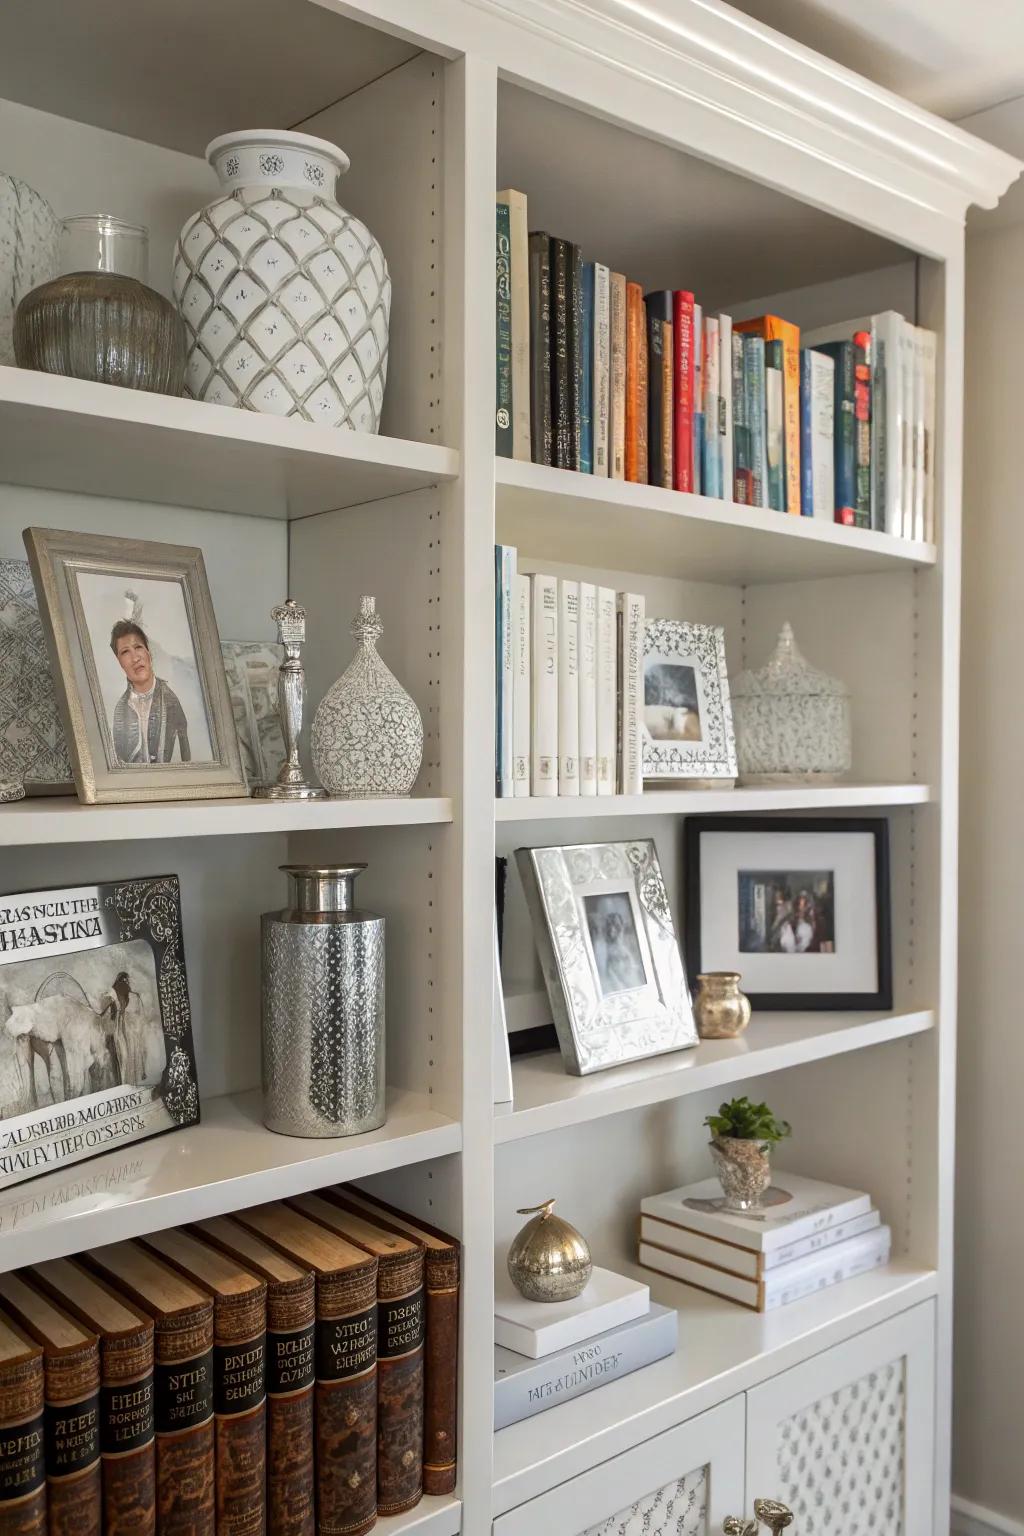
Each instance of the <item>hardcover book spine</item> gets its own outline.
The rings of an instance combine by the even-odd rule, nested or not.
[[[785,509],[790,515],[801,516],[800,475],[800,443],[799,364],[800,332],[798,327],[787,322],[775,320],[770,339],[780,339],[783,345],[784,437],[784,455],[786,490]]]
[[[626,280],[622,274],[612,273],[610,277],[611,360],[610,407],[610,478],[621,480],[625,478],[626,404]]]
[[[767,496],[765,450],[765,430],[766,402],[764,357],[765,349],[763,338],[759,336],[744,335],[744,368],[746,399],[746,412],[750,434],[750,448],[751,506],[768,507]]]
[[[720,393],[721,494],[727,501],[734,498],[733,477],[734,473],[733,408],[733,379],[732,318],[727,315],[719,315],[719,383]]]
[[[646,332],[641,285],[628,282],[626,292],[626,325],[627,329],[626,368],[625,479],[639,483],[647,483],[647,395]]]
[[[45,1401],[45,1450],[48,1528],[50,1536],[100,1536],[102,1525],[102,1485],[100,1439],[100,1374],[98,1341],[92,1337],[86,1345],[59,1355],[44,1357]]]
[[[580,582],[579,587],[579,792],[582,796],[597,796],[597,589],[592,583]]]
[[[532,594],[532,747],[531,786],[533,795],[555,797],[558,793],[558,585],[555,577],[537,574],[531,577]]]
[[[579,582],[560,578],[558,582],[558,691],[557,708],[558,730],[558,795],[563,796],[578,796],[580,792],[579,737]]]
[[[318,1536],[361,1536],[375,1524],[377,1513],[377,1262],[368,1258],[367,1263],[317,1278],[316,1361],[316,1453]]]
[[[721,477],[720,418],[721,400],[719,376],[719,330],[717,318],[708,317],[704,324],[703,351],[704,405],[704,449],[702,482],[705,494],[719,499],[722,494]]]
[[[460,1257],[458,1247],[454,1245],[443,1253],[427,1249],[424,1254],[424,1271],[426,1322],[424,1410],[423,1492],[429,1496],[443,1496],[453,1492],[456,1484],[456,1457],[458,1418],[458,1366]]]
[[[922,328],[914,326],[913,330],[915,365],[914,392],[914,463],[913,468],[914,480],[912,537],[917,540],[923,540],[925,536],[925,396],[926,344]]]
[[[527,202],[524,193],[512,190],[499,193],[499,201],[506,203],[509,213],[511,288],[511,355],[513,423],[513,458],[528,462],[531,458],[531,413],[529,260]]]
[[[503,667],[503,643],[504,623],[503,600],[504,564],[503,545],[494,545],[494,592],[495,614],[494,640],[495,650],[495,731],[494,740],[495,796],[500,797],[502,793],[502,766],[504,754],[503,730],[504,726],[503,693],[504,672]]]
[[[800,353],[801,373],[801,503],[803,516],[810,515],[815,508],[814,489],[813,397],[813,375],[812,366],[813,352],[805,347]]]
[[[811,376],[811,429],[812,491],[813,499],[805,510],[812,512],[814,517],[832,522],[835,514],[835,361],[817,350],[808,354]]]
[[[794,1266],[800,1272],[791,1275],[784,1268],[766,1273],[759,1289],[759,1311],[770,1311],[789,1304],[817,1291],[882,1266],[889,1261],[891,1249],[891,1230],[887,1227],[879,1227],[876,1231],[867,1233],[819,1256],[819,1262]]]
[[[693,307],[693,335],[692,342],[693,364],[693,406],[691,444],[693,491],[698,494],[703,494],[704,389],[704,372],[703,365],[704,343],[704,330],[702,305],[695,303]]]
[[[778,339],[767,343],[765,349],[765,447],[768,505],[771,510],[786,511],[785,449],[783,345]]]
[[[514,546],[499,546],[501,551],[500,658],[499,696],[501,703],[501,750],[498,795],[507,798],[514,794],[513,739],[514,728],[513,705],[514,672],[513,663],[513,596],[517,564],[517,552]]]
[[[545,232],[536,232],[529,235],[530,284],[530,399],[532,456],[535,463],[551,466],[553,460],[551,376],[551,294],[550,239]]]
[[[596,262],[593,268],[594,293],[592,405],[591,409],[593,428],[593,473],[606,478],[609,474],[611,355],[611,307],[610,274],[608,267]]]
[[[496,301],[496,376],[495,451],[499,456],[513,457],[512,337],[511,316],[510,217],[507,203],[496,202],[496,243],[495,247]]]
[[[156,1463],[154,1401],[154,1339],[151,1327],[130,1335],[100,1336],[100,1438],[102,1462],[103,1536],[151,1536],[156,1528]]]
[[[900,532],[904,538],[913,538],[914,460],[914,385],[916,366],[914,327],[904,319],[902,326],[901,342],[902,428],[902,469],[900,485],[900,497],[901,511]]]
[[[517,572],[514,579],[513,598],[513,635],[514,645],[513,668],[513,788],[515,796],[526,797],[530,794],[531,693],[531,655],[530,584],[529,577]]]
[[[160,1536],[213,1536],[215,1525],[215,1492],[213,1317],[212,1301],[198,1309],[157,1320],[155,1333],[154,1412],[156,1433],[157,1491],[157,1528]]]
[[[856,432],[855,409],[854,351],[852,342],[837,343],[833,354],[835,366],[834,394],[835,406],[835,521],[852,527],[856,520]]]
[[[578,471],[581,467],[582,406],[583,345],[583,272],[582,251],[578,245],[570,244],[569,253],[567,300],[569,361],[569,467]]]
[[[554,237],[551,242],[551,331],[553,462],[559,468],[575,468],[571,431],[571,383],[570,288],[571,248],[568,242]]]
[[[872,316],[872,359],[874,404],[873,463],[876,508],[882,530],[892,535],[900,535],[901,526],[902,436],[902,354],[901,337],[905,322],[893,310]]]
[[[649,375],[648,404],[648,478],[651,485],[662,485],[664,471],[664,458],[662,442],[661,421],[664,403],[663,394],[663,356],[664,334],[658,310],[652,303],[653,295],[646,295],[646,339]]]
[[[612,588],[598,587],[597,592],[597,658],[596,662],[597,726],[597,795],[602,796],[615,794],[617,778],[616,745],[617,719],[616,596]]]
[[[30,1349],[26,1343],[26,1356],[0,1370],[0,1528],[5,1536],[44,1536],[46,1529],[46,1490],[43,1363],[41,1349]]]
[[[854,363],[855,470],[855,526],[867,528],[871,526],[871,471],[870,454],[871,384],[870,332],[858,331],[853,335]]]
[[[619,772],[621,794],[636,795],[643,793],[642,716],[643,706],[643,659],[645,612],[644,595],[620,593],[617,600],[618,616],[618,656],[620,725],[619,732],[620,763]]]
[[[694,489],[692,446],[693,419],[694,358],[693,337],[694,297],[691,291],[676,290],[673,295],[673,359],[674,452],[673,457],[674,488],[688,493]]]
[[[661,442],[662,476],[659,483],[663,488],[671,489],[674,482],[674,429],[673,392],[673,328],[671,320],[661,320],[662,340],[662,383]]]
[[[580,360],[579,407],[580,430],[579,469],[588,474],[594,472],[593,379],[594,326],[594,263],[582,265],[581,279],[579,351]]]
[[[270,1282],[267,1295],[266,1381],[267,1395],[267,1536],[312,1536],[316,1525],[314,1447],[315,1323],[315,1281],[311,1272],[298,1281]]]
[[[414,1507],[423,1494],[424,1397],[424,1263],[421,1249],[410,1254],[380,1260],[378,1274],[378,1445],[377,1476],[378,1506],[381,1515],[393,1515]]]
[[[753,505],[753,491],[751,465],[750,428],[748,417],[746,356],[743,336],[734,331],[732,341],[733,425],[734,464],[733,497],[736,504]]]
[[[923,535],[926,541],[933,542],[935,538],[936,416],[936,378],[937,344],[935,332],[927,328],[918,327],[919,335],[922,339],[924,380],[924,433],[923,456],[924,484]]]
[[[264,1288],[236,1297],[216,1296],[214,1307],[214,1397],[216,1468],[216,1536],[262,1536],[265,1527],[266,1429],[266,1307]]]

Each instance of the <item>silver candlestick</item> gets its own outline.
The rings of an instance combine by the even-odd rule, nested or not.
[[[272,609],[271,616],[277,625],[279,642],[285,649],[285,659],[279,668],[278,699],[286,756],[273,785],[256,788],[255,796],[277,800],[301,801],[325,798],[325,791],[308,783],[303,776],[299,759],[299,740],[302,728],[305,693],[305,678],[300,649],[305,640],[306,611],[290,597],[285,603]]]

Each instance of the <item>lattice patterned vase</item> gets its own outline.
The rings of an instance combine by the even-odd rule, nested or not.
[[[339,148],[309,135],[271,131],[227,134],[209,143],[206,153],[222,184],[223,194],[187,221],[177,243],[173,276],[175,296],[189,335],[185,393],[203,401],[377,433],[386,381],[391,283],[381,246],[363,223],[340,207],[333,197],[337,177],[348,169],[349,159]]]

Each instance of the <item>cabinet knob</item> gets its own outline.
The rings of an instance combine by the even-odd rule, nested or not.
[[[781,1532],[792,1524],[794,1516],[791,1510],[779,1501],[768,1499],[756,1499],[754,1505],[755,1516],[760,1523],[766,1526],[774,1533]]]

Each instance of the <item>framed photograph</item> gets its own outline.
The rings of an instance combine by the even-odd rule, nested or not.
[[[78,794],[87,803],[208,798],[244,795],[246,791],[227,681],[201,550],[189,547],[31,528],[24,533]]]
[[[652,617],[645,624],[643,675],[643,776],[646,781],[663,782],[690,780],[736,780],[737,764],[723,630],[719,627]]]
[[[682,960],[654,843],[650,840],[524,849],[516,853],[566,1071],[579,1075],[697,1044],[697,1035]]]
[[[0,1189],[113,1148],[199,1121],[199,1099],[182,937],[179,886],[174,875],[0,897]]]
[[[883,819],[795,819],[696,817],[685,821],[685,920],[687,963],[693,976],[702,971],[737,971],[755,1009],[800,1010],[892,1008],[891,920],[887,822]]]

